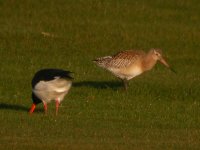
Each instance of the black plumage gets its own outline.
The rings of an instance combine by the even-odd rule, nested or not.
[[[55,79],[56,77],[70,79],[70,80],[74,79],[69,75],[73,72],[63,70],[61,69],[43,69],[37,72],[36,73],[33,78],[32,81],[32,88],[34,88],[36,84],[40,81],[49,81]]]

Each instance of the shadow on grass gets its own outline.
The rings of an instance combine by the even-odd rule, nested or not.
[[[98,89],[104,89],[108,88],[117,89],[123,87],[122,83],[121,82],[116,80],[117,81],[88,81],[74,82],[73,85],[75,87],[90,87]]]
[[[0,110],[9,110],[20,111],[24,111],[28,113],[28,112],[30,108],[28,107],[27,107],[20,105],[14,104],[0,103]],[[33,112],[43,112],[43,109],[37,109]]]

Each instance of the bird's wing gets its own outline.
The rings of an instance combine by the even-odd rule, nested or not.
[[[109,68],[110,67],[117,68],[122,68],[127,67],[132,64],[136,62],[139,58],[144,56],[146,54],[142,51],[138,51],[128,50],[129,51],[124,51],[120,52],[113,56],[112,60],[108,63]]]
[[[53,80],[57,78],[64,78],[70,80],[72,80],[73,79],[70,74],[72,73],[72,72],[59,69],[43,69],[39,71],[34,75],[34,76],[32,80],[32,85],[33,89],[34,87],[38,82],[43,81],[49,81]]]

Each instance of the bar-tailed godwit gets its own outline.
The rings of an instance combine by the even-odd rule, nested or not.
[[[139,50],[130,50],[122,51],[112,56],[107,56],[98,58],[94,60],[93,61],[99,66],[109,71],[122,80],[124,84],[124,87],[127,91],[127,86],[128,80],[129,80],[141,74],[146,71],[150,70],[154,67],[157,62],[158,61],[165,65],[167,68],[171,69],[165,59],[163,58],[162,53],[160,49],[152,49],[147,53],[143,52],[145,51]]]

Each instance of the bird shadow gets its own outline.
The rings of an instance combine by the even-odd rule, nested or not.
[[[4,103],[0,103],[0,110],[8,110],[21,111],[28,112],[29,111],[29,107],[23,106],[24,105],[12,104]],[[38,112],[43,112],[43,110],[41,109],[38,109],[34,111]]]
[[[121,87],[123,87],[122,83],[118,81],[82,81],[80,82],[74,82],[73,85],[75,87],[90,87],[98,89],[104,89],[108,88],[117,89]]]

